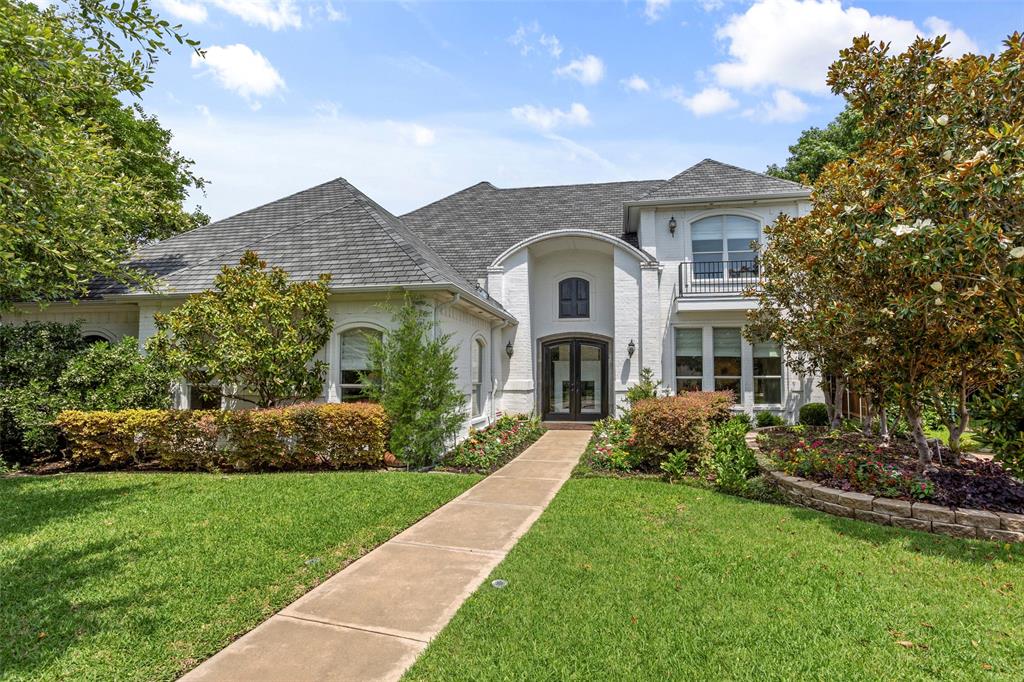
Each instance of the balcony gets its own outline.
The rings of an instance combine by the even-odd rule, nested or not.
[[[706,301],[714,303],[713,307],[735,308],[737,305],[722,306],[719,302],[733,301],[741,308],[749,307],[748,300],[743,295],[744,291],[756,286],[760,278],[759,262],[754,260],[701,261],[686,261],[679,264],[679,298],[691,301]]]

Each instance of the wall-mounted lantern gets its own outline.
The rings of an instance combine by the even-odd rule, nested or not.
[[[677,226],[677,222],[673,215],[669,220],[668,225],[669,231],[672,236],[674,236]]]
[[[508,357],[511,358],[515,349],[511,340],[506,344],[505,351]]]
[[[631,339],[627,347],[627,352],[630,359],[634,355],[636,348],[635,342]]]

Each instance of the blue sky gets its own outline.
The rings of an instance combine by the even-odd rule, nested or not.
[[[182,48],[163,58],[143,104],[174,132],[176,148],[195,159],[198,171],[211,182],[206,195],[195,200],[217,219],[341,175],[388,208],[399,214],[481,180],[511,186],[668,177],[707,156],[756,170],[785,159],[787,147],[806,126],[826,124],[842,106],[824,84],[826,66],[853,35],[865,32],[903,47],[917,34],[947,33],[951,38],[950,52],[997,51],[1006,34],[1024,28],[1024,2],[841,2],[837,0],[671,1],[428,3],[343,2],[338,0],[152,0],[165,17],[178,20],[208,51],[202,60]]]

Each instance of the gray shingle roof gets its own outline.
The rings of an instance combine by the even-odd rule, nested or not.
[[[667,199],[695,199],[699,198],[753,196],[771,194],[807,194],[811,189],[798,183],[773,177],[709,159],[705,159],[654,188],[636,199],[641,201]]]
[[[191,293],[210,288],[222,266],[237,263],[244,251],[253,250],[272,265],[283,267],[295,281],[313,279],[323,273],[332,274],[332,287],[428,284],[452,284],[473,292],[475,288],[397,218],[343,179],[338,179],[140,249],[131,262],[138,267],[160,277],[160,289],[169,293]],[[121,285],[98,282],[91,292],[95,296],[132,293]]]
[[[486,277],[487,266],[504,251],[527,238],[542,232],[560,229],[588,229],[619,237],[623,236],[623,202],[639,198],[665,181],[655,180],[501,189],[487,182],[481,182],[403,216],[402,220],[470,281]]]

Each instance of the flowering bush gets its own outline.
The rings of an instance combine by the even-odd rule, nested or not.
[[[628,420],[608,417],[594,423],[592,438],[588,446],[585,458],[595,467],[616,471],[627,471],[635,469],[641,464],[644,458],[636,453],[633,427]]]
[[[495,423],[484,429],[471,431],[470,435],[444,456],[442,463],[445,468],[473,471],[487,473],[499,467],[514,457],[539,438],[544,431],[538,418],[520,414],[503,416],[497,419]]]

